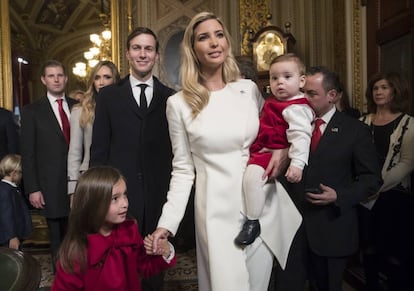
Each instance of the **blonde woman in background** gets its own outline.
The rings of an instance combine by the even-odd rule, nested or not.
[[[88,82],[88,88],[81,103],[73,107],[70,118],[71,137],[68,155],[68,192],[70,195],[74,193],[75,188],[78,178],[81,173],[89,168],[90,150],[92,139],[92,130],[95,112],[95,99],[100,89],[108,85],[116,83],[121,79],[117,67],[110,61],[101,61],[92,69]]]

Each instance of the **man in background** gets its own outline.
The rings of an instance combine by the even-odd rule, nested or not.
[[[296,235],[290,251],[286,268],[283,272],[279,267],[275,274],[276,290],[304,291],[306,278],[321,291],[342,291],[343,276],[348,258],[357,252],[359,246],[358,239],[358,220],[356,206],[369,196],[377,192],[382,183],[379,164],[369,128],[358,120],[336,110],[335,106],[340,88],[338,75],[323,67],[313,67],[308,70],[304,92],[316,114],[311,143],[311,149],[308,165],[304,170],[304,175],[301,184],[290,185],[289,193],[303,216],[303,222]]]
[[[172,164],[172,152],[166,116],[166,102],[168,97],[174,93],[173,89],[165,86],[153,75],[152,70],[159,57],[159,44],[155,33],[148,28],[138,27],[131,32],[127,39],[127,48],[126,55],[130,65],[131,73],[118,83],[101,89],[97,101],[92,139],[90,166],[101,165],[110,165],[119,169],[126,178],[129,203],[129,212],[137,220],[140,232],[143,237],[155,230],[168,190]],[[162,291],[163,275],[153,277],[142,282],[143,290]]]
[[[58,249],[65,234],[69,209],[69,197],[67,193],[67,157],[70,134],[69,123],[70,109],[77,102],[65,96],[65,90],[68,79],[63,64],[54,60],[49,60],[43,66],[41,72],[41,81],[46,87],[46,95],[23,108],[21,114],[21,148],[23,172],[25,191],[29,196],[29,201],[34,208],[42,210],[48,226],[53,269]]]

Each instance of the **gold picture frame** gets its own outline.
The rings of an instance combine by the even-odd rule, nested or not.
[[[253,52],[253,60],[256,66],[257,72],[268,72],[271,62],[276,56],[284,54],[288,52],[288,47],[294,40],[293,36],[289,33],[285,33],[279,28],[275,26],[268,26],[258,31],[252,41]]]

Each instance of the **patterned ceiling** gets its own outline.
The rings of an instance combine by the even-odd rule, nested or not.
[[[89,38],[89,34],[102,31],[103,27],[99,15],[102,11],[109,12],[109,0],[9,0],[11,34],[12,46],[13,50],[29,59],[46,58],[53,58],[58,59],[67,64],[72,64],[90,45]]]

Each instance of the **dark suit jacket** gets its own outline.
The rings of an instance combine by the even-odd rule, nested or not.
[[[168,190],[172,164],[172,153],[165,110],[167,98],[175,92],[171,89],[165,86],[154,77],[154,95],[146,113],[142,113],[134,98],[128,76],[119,83],[108,86],[100,90],[96,105],[91,150],[90,166],[101,165],[110,165],[119,169],[126,179],[130,213],[138,220],[139,228],[144,235],[154,230],[161,213],[162,207],[166,200],[166,194]],[[144,184],[144,191],[138,189],[141,177]]]
[[[18,126],[15,122],[13,118],[13,113],[3,108],[0,108],[0,161],[6,154],[15,154],[19,153],[19,139]]]
[[[47,218],[56,218],[67,217],[69,213],[69,198],[67,194],[67,162],[68,146],[64,138],[60,125],[46,96],[24,107],[21,113],[21,146],[24,184],[26,193],[32,193],[37,191],[41,191],[44,197],[46,205],[44,213]],[[76,102],[76,101],[66,97],[70,109]]]
[[[358,120],[337,111],[328,124],[314,153],[310,153],[309,163],[304,173],[305,188],[318,186],[320,182],[336,190],[338,197],[336,203],[325,206],[316,206],[302,199],[301,203],[304,220],[304,224],[310,248],[318,255],[334,257],[350,255],[358,249],[358,225],[356,209],[356,205],[378,190],[382,183],[379,165],[371,135],[368,127]]]

